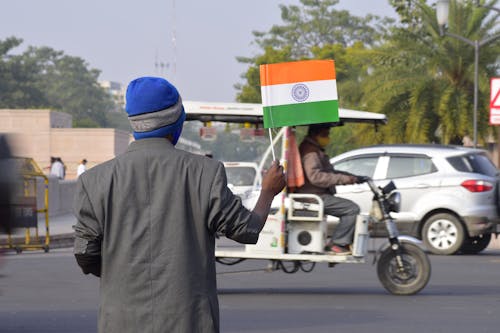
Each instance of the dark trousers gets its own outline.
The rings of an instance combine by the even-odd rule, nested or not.
[[[333,234],[332,234],[330,243],[335,245],[344,246],[348,244],[352,244],[356,220],[356,216],[359,214],[360,210],[359,206],[351,200],[346,199],[332,195],[324,194],[326,195],[320,195],[324,203],[324,212],[326,215],[330,215],[338,217],[340,221],[334,230]]]

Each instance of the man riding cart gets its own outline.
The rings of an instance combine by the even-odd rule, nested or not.
[[[301,270],[307,272],[311,271],[316,263],[323,262],[332,265],[340,263],[366,263],[368,232],[368,222],[373,221],[375,217],[364,215],[356,215],[351,252],[337,253],[324,250],[328,244],[327,235],[334,235],[336,226],[339,222],[337,218],[324,214],[323,201],[320,195],[304,193],[307,170],[302,170],[303,183],[298,186],[302,167],[299,150],[295,141],[295,131],[290,127],[282,127],[272,139],[271,144],[263,155],[259,165],[259,170],[264,170],[270,165],[272,160],[279,159],[286,169],[288,184],[286,190],[277,196],[273,202],[270,214],[256,244],[238,247],[224,239],[219,239],[215,254],[219,262],[225,264],[234,264],[247,259],[269,260],[273,270],[282,270],[288,273],[293,273]],[[410,239],[399,236],[401,253],[395,252],[390,242],[381,247],[378,263],[379,278],[386,289],[395,294],[414,294],[424,288],[430,277],[430,265],[425,253],[416,246],[406,241]],[[261,126],[263,120],[261,104],[227,103],[202,103],[185,101],[186,115],[188,121],[198,120],[204,124],[215,121],[233,123],[250,123],[256,127]],[[339,109],[339,121],[335,125],[348,122],[359,123],[384,124],[386,120],[385,115],[368,112]],[[385,202],[392,196],[389,192],[385,193],[381,189],[374,186],[371,191],[377,191],[377,197]],[[244,200],[246,207],[252,207],[257,197],[247,193]],[[390,217],[378,207],[377,221],[383,223]],[[272,152],[275,148],[278,158],[273,157]],[[413,269],[403,269],[402,265]],[[252,193],[258,193],[258,187]],[[374,201],[374,207],[380,204]],[[364,180],[357,177],[355,181]],[[392,191],[390,187],[385,191]],[[332,197],[329,193],[324,195]]]

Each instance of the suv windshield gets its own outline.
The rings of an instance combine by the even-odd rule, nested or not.
[[[446,158],[449,162],[457,171],[464,172],[478,173],[483,175],[492,176],[492,177],[496,176],[498,172],[494,164],[490,161],[488,157],[482,154],[466,154],[468,155],[463,155]]]

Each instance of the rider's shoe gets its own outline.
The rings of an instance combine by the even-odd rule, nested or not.
[[[336,245],[326,246],[326,251],[331,254],[335,254],[344,255],[352,254],[352,251],[346,246],[347,247]]]

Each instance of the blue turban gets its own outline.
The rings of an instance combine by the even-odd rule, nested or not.
[[[173,144],[176,144],[181,133],[183,124],[186,117],[181,98],[176,88],[169,82],[163,78],[153,77],[141,77],[130,82],[127,89],[126,96],[126,111],[133,130],[134,139],[139,139],[157,137],[164,137],[169,134],[173,135]]]

